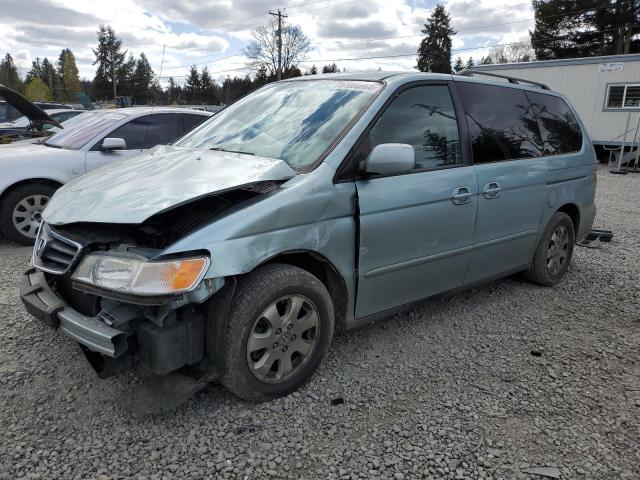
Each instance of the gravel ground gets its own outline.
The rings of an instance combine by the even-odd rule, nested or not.
[[[516,278],[504,279],[425,306],[335,338],[328,359],[309,385],[291,396],[265,404],[251,404],[238,400],[219,386],[208,387],[177,408],[161,414],[136,415],[120,407],[118,400],[136,388],[134,373],[100,381],[71,342],[29,319],[18,298],[18,279],[28,263],[30,251],[0,239],[0,430],[0,478],[334,478],[412,479],[417,478],[544,478],[526,471],[547,466],[546,474],[561,478],[640,479],[640,365],[638,360],[640,255],[640,176],[613,177],[602,169],[598,186],[598,227],[614,229],[614,242],[596,249],[576,248],[572,267],[564,281],[555,288],[536,287]]]

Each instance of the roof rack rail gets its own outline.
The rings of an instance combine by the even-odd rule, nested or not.
[[[542,83],[509,76],[486,72],[485,71],[473,70],[466,69],[457,73],[457,75],[471,77],[475,75],[481,75],[500,78],[505,79],[509,81],[509,83],[518,84],[523,83],[537,86],[545,90],[551,90],[547,85]]]

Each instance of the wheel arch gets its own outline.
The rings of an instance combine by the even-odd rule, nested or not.
[[[580,222],[580,209],[576,204],[572,203],[567,203],[558,208],[557,212],[562,212],[567,214],[571,219],[574,227],[574,231],[576,235],[578,234]]]
[[[334,303],[335,321],[335,328],[336,332],[343,331],[346,327],[346,323],[348,303],[348,290],[345,280],[331,261],[321,254],[317,252],[309,250],[293,250],[279,253],[265,260],[257,266],[275,263],[282,263],[298,267],[310,273],[315,276],[325,285]]]
[[[0,203],[2,203],[8,194],[15,189],[22,186],[30,184],[42,184],[49,185],[57,189],[61,187],[64,183],[57,180],[48,178],[30,178],[28,179],[20,180],[6,187],[0,194]]]

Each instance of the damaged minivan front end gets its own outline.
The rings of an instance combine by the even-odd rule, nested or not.
[[[274,190],[281,183],[295,176],[295,172],[283,162],[271,159],[239,156],[228,152],[201,152],[175,147],[158,147],[136,159],[104,168],[100,177],[85,176],[61,189],[48,206],[34,246],[31,269],[24,274],[21,289],[21,297],[29,313],[78,343],[99,376],[106,377],[128,369],[136,360],[157,375],[164,375],[186,366],[197,366],[205,360],[206,301],[224,286],[226,279],[209,275],[212,260],[210,251],[202,249],[166,254],[167,248],[229,211],[241,209],[246,204]],[[153,182],[139,183],[141,177],[155,177]],[[155,160],[159,155],[164,161],[159,168]],[[132,193],[140,198],[139,203],[131,199]]]

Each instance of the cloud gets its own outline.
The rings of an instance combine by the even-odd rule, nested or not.
[[[41,19],[50,25],[81,26],[85,26],[89,24],[96,24],[100,22],[98,18],[92,14],[82,13],[51,1],[43,0],[2,0],[2,7],[1,20],[3,23],[8,21],[19,22],[37,22],[37,19]]]
[[[361,23],[349,23],[345,21],[338,22],[336,21],[326,21],[319,27],[319,36],[325,38],[354,39],[364,39],[390,36],[396,33],[395,29],[387,23],[377,20],[374,20]]]
[[[101,23],[110,24],[122,39],[124,48],[135,57],[144,51],[157,75],[164,56],[163,77],[173,75],[180,83],[190,64],[207,67],[217,78],[246,74],[247,59],[238,54],[251,36],[251,30],[269,19],[269,11],[275,4],[266,0],[114,0],[100,2],[81,0],[1,0],[0,29],[0,55],[7,51],[12,53],[24,76],[35,56],[56,59],[62,48],[70,48],[76,56],[81,76],[91,80],[95,71],[93,49],[97,46],[96,30]],[[313,48],[304,67],[310,67],[315,59],[318,67],[335,59],[389,56],[385,58],[338,61],[339,67],[352,71],[365,69],[413,69],[415,62],[414,54],[422,37],[420,30],[432,11],[423,3],[412,0],[324,1],[282,0],[281,9],[288,17],[286,21],[299,25],[312,41]],[[453,38],[454,56],[479,58],[486,53],[489,45],[527,39],[533,16],[529,0],[445,0],[444,4],[450,13],[453,26],[459,33]]]

